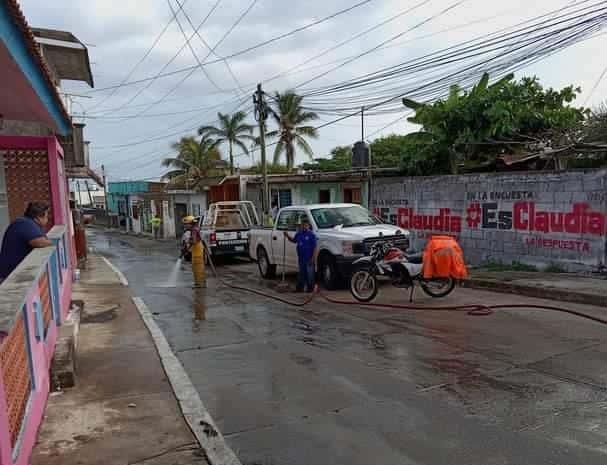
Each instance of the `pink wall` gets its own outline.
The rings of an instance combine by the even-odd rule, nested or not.
[[[0,464],[10,463],[11,458],[10,435],[7,415],[0,415]],[[0,411],[5,412],[7,411],[6,397],[3,383],[0,376]]]
[[[8,424],[6,398],[0,373],[0,465],[28,465],[36,440],[39,428],[42,422],[50,390],[50,367],[58,334],[58,329],[54,318],[50,321],[44,337],[40,341],[36,337],[37,318],[34,309],[41,301],[40,290],[37,279],[32,282],[25,301],[26,311],[23,315],[28,329],[28,340],[33,368],[32,389],[23,425],[17,445],[16,453],[12,451]],[[57,289],[59,293],[58,302],[60,306],[59,311],[62,322],[67,315],[71,303],[72,277],[71,259],[72,255],[69,238],[69,229],[67,227],[60,240],[61,246],[56,248],[55,254],[60,255],[64,243],[66,252],[66,268],[61,268],[59,258],[56,262],[58,269],[54,270],[50,264],[55,263],[50,257],[45,268],[49,274],[49,290],[53,304],[53,289]],[[58,273],[62,273],[63,282],[56,282],[60,279]],[[56,283],[58,287],[54,288],[52,283]],[[19,308],[14,310],[19,313]],[[16,460],[11,459],[16,455]]]
[[[36,339],[36,324],[34,312],[34,302],[40,302],[40,293],[36,279],[28,293],[26,300],[26,316],[29,330],[29,342],[34,370],[34,389],[32,390],[26,416],[18,444],[17,458],[13,463],[10,436],[8,426],[6,397],[0,372],[0,465],[28,465],[40,425],[42,421],[49,393],[50,383],[50,365],[54,352],[58,331],[54,318],[49,324],[45,340],[40,341]],[[75,248],[69,203],[68,188],[63,161],[63,151],[55,137],[34,137],[0,136],[0,149],[46,150],[48,155],[49,177],[54,224],[67,226],[60,241],[65,249],[67,261],[66,268],[58,270],[62,275],[62,282],[58,283],[60,312],[62,322],[69,312],[72,294],[72,273],[75,266]],[[16,307],[15,312],[21,311]]]
[[[50,360],[48,356],[54,352],[57,330],[54,321],[50,322],[46,339],[41,341],[36,340],[34,308],[34,302],[40,302],[40,293],[36,282],[26,301],[28,326],[31,330],[29,332],[29,338],[34,369],[35,387],[31,394],[29,408],[26,419],[26,425],[21,435],[20,451],[22,451],[14,463],[16,465],[28,465],[29,461],[36,439],[39,427],[42,421],[48,397],[50,386]]]
[[[54,222],[55,225],[67,224],[69,205],[69,199],[66,190],[66,181],[63,157],[63,152],[55,137],[49,137],[47,140],[47,152],[52,202],[53,206]]]

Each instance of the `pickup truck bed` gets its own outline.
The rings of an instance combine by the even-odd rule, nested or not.
[[[249,256],[249,230],[259,224],[258,216],[251,202],[239,201],[237,202],[220,202],[212,204],[201,225],[201,234],[203,243],[213,256]]]

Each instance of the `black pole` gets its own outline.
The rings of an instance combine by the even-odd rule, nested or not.
[[[364,106],[362,107],[361,108],[361,141],[365,142],[364,141],[365,139],[364,124],[364,110],[365,110]]]

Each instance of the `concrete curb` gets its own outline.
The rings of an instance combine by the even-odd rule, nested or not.
[[[120,282],[122,286],[128,287],[129,284],[127,279],[121,271],[116,267],[106,258],[102,256],[101,255],[102,260],[107,264],[118,277]]]
[[[177,399],[181,410],[185,419],[207,456],[208,461],[213,465],[243,465],[225,441],[180,362],[171,349],[164,335],[156,323],[150,310],[140,297],[133,297],[132,299],[151,335],[154,341],[164,369]]]
[[[582,293],[555,288],[531,286],[517,284],[501,281],[477,278],[469,278],[461,283],[462,287],[488,290],[498,292],[514,294],[537,298],[562,301],[603,307],[607,307],[607,298],[598,295]]]

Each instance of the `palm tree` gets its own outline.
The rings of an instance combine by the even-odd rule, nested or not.
[[[274,98],[275,102],[275,110],[272,114],[278,126],[278,130],[267,133],[268,138],[278,137],[278,139],[274,153],[274,164],[279,163],[282,152],[285,152],[287,166],[290,171],[294,166],[296,146],[299,148],[312,159],[313,151],[305,137],[318,138],[317,130],[313,126],[303,125],[307,122],[318,119],[318,115],[315,112],[305,111],[301,104],[303,97],[296,94],[292,89],[282,94],[276,91]]]
[[[250,153],[244,141],[254,141],[254,137],[252,136],[253,126],[245,123],[246,113],[241,110],[231,115],[218,113],[219,127],[213,126],[201,126],[198,130],[198,134],[204,137],[215,137],[215,147],[227,142],[229,147],[229,156],[230,174],[234,174],[234,166],[233,145],[239,146],[245,154]]]
[[[175,185],[184,185],[190,188],[194,189],[198,188],[204,179],[218,171],[217,168],[221,161],[220,154],[213,139],[203,137],[200,141],[193,137],[183,137],[180,141],[173,144],[172,147],[178,154],[174,157],[165,158],[162,162],[162,166],[173,168],[162,176],[162,180],[169,180],[169,183]]]

